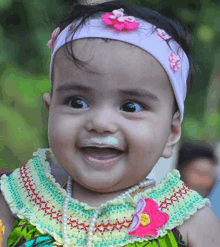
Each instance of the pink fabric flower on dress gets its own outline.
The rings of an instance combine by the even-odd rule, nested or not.
[[[106,13],[102,15],[102,19],[106,25],[113,27],[114,27],[115,30],[121,31],[126,30],[124,31],[132,30],[136,29],[140,24],[140,22],[137,22],[133,16],[125,16],[123,12],[125,11],[122,8],[117,10],[112,11],[112,13]]]
[[[136,235],[140,237],[149,236],[157,236],[158,232],[158,229],[165,225],[169,219],[169,215],[165,212],[162,211],[158,209],[158,205],[156,201],[150,198],[144,198],[140,197],[138,202],[137,205],[136,210],[134,214],[132,223],[129,232],[129,234],[134,235]]]
[[[172,37],[168,35],[164,30],[157,28],[157,33],[162,39],[166,40]]]
[[[180,57],[173,52],[171,52],[169,56],[169,61],[171,69],[175,72],[179,69],[181,68],[181,66]]]
[[[51,39],[47,42],[47,46],[50,48],[52,48],[53,47],[60,32],[60,27],[58,27],[52,32],[51,37]]]

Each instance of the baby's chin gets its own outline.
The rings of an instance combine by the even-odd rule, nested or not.
[[[80,186],[92,192],[101,193],[112,193],[120,191],[125,189],[129,187],[129,185],[127,185],[127,186],[122,183],[121,180],[113,179],[115,180],[107,180],[107,178],[101,177],[94,177],[90,176],[90,178],[85,180],[83,178],[82,180],[76,179],[75,180]]]
[[[93,191],[105,193],[110,192],[117,190],[123,189],[127,184],[126,178],[128,174],[127,163],[128,163],[126,154],[122,155],[122,157],[118,158],[112,162],[107,163],[107,162],[100,163],[97,161],[92,161],[83,158],[82,152],[74,153],[75,154],[66,155],[66,161],[64,165],[69,174],[73,177],[74,180],[82,186],[88,189]]]

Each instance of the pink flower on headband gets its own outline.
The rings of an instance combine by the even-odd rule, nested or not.
[[[133,30],[137,28],[140,24],[140,22],[137,22],[133,16],[125,16],[123,12],[124,12],[124,9],[120,8],[122,9],[114,10],[113,9],[112,13],[106,13],[102,15],[102,18],[105,24],[109,26],[114,27],[114,29],[120,31],[124,30],[128,31],[129,30]]]
[[[175,72],[179,69],[181,68],[181,66],[180,57],[173,52],[171,52],[169,56],[169,61],[171,69]]]
[[[136,207],[136,210],[134,214],[132,223],[130,227],[129,234],[141,237],[148,236],[156,236],[158,233],[158,229],[165,225],[168,221],[169,219],[169,215],[165,212],[162,211],[158,209],[158,205],[156,201],[150,198],[144,198],[140,197]]]
[[[60,32],[60,27],[58,27],[52,32],[51,37],[51,39],[47,42],[47,46],[50,48],[52,48],[53,47]]]
[[[168,35],[164,30],[157,28],[157,33],[162,39],[166,40],[172,37]]]

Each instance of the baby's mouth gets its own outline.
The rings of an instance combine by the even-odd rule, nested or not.
[[[106,160],[113,159],[122,155],[123,153],[122,151],[112,148],[107,148],[89,147],[83,147],[85,148],[81,148],[82,152],[86,155],[98,160]]]

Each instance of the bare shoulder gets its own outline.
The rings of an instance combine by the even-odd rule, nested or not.
[[[199,210],[192,216],[187,220],[180,226],[177,227],[180,232],[182,235],[188,247],[208,247],[206,246],[219,247],[220,245],[220,222],[214,212],[209,206],[206,206]]]
[[[13,224],[15,220],[15,218],[11,212],[7,204],[1,191],[0,192],[0,220],[1,220],[4,227],[4,233],[3,238],[2,247],[7,247],[7,239],[9,234],[10,234]]]

